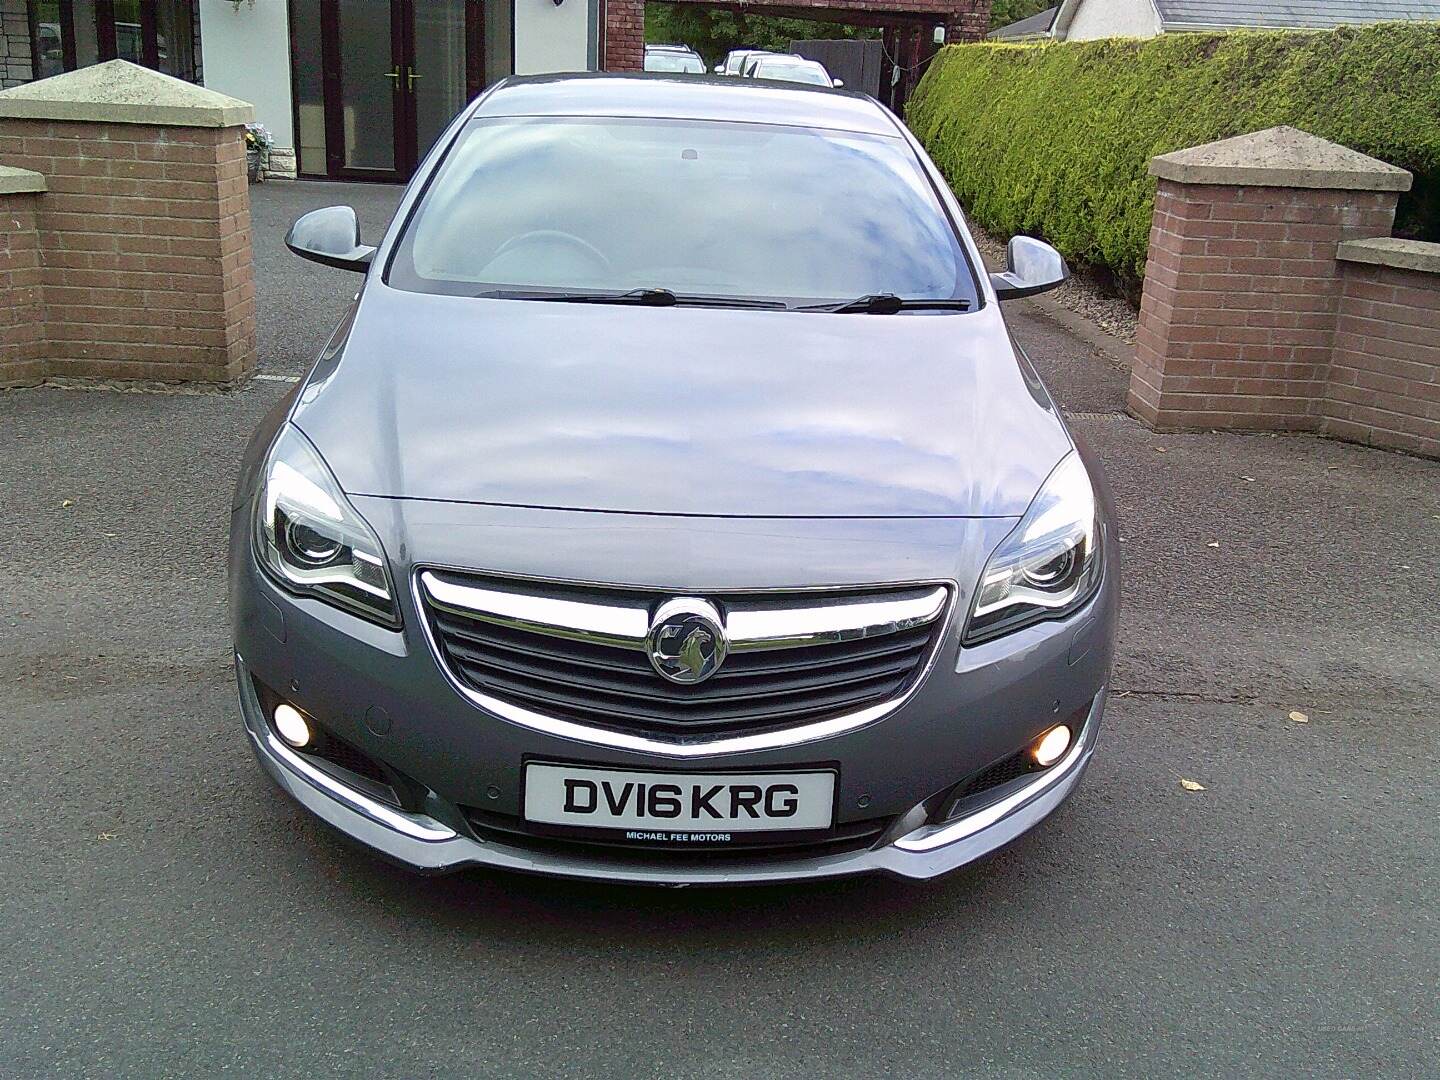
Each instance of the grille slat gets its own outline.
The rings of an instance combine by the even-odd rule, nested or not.
[[[422,586],[421,593],[441,660],[461,683],[482,694],[547,715],[627,732],[704,733],[753,731],[841,716],[897,698],[918,678],[943,626],[945,606],[937,601],[924,624],[898,621],[807,644],[786,643],[781,648],[732,651],[713,678],[694,685],[676,684],[656,674],[644,650],[570,636],[564,629],[509,625],[479,613],[473,617],[452,601],[438,606]],[[421,578],[479,590],[503,588],[510,597],[521,589],[538,598],[584,604],[619,604],[653,611],[674,594],[504,579],[426,570]],[[829,604],[914,604],[916,596],[937,595],[935,587],[879,588],[865,593],[707,594],[720,611],[819,611]]]

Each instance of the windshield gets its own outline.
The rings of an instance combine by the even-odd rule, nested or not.
[[[700,58],[691,54],[668,53],[647,53],[644,60],[644,70],[648,72],[689,73],[704,73],[704,65]]]
[[[798,82],[817,85],[829,86],[833,83],[824,70],[819,65],[791,64],[762,60],[757,63],[753,73],[754,77],[759,78]]]
[[[911,148],[902,138],[777,125],[642,118],[516,117],[472,121],[449,152],[401,237],[386,280],[396,288],[463,295],[667,289],[678,295],[778,301],[795,306],[886,292],[906,298],[978,299],[975,282],[959,242]]]

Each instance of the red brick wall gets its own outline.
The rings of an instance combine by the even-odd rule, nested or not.
[[[45,364],[42,354],[44,341],[44,315],[41,300],[41,279],[40,258],[35,219],[39,194],[0,194],[0,386],[33,384],[44,378]]]
[[[605,0],[604,51],[604,69],[608,71],[643,71],[644,49],[644,0]]]
[[[1131,410],[1155,428],[1239,428],[1253,430],[1313,430],[1318,428],[1343,281],[1334,253],[1340,240],[1390,235],[1396,193],[1182,184],[1161,179],[1157,191],[1130,394]]]
[[[37,222],[41,248],[41,284],[48,315],[44,356],[49,376],[133,380],[233,382],[247,374],[254,361],[254,287],[242,128],[161,127],[0,118],[0,161],[44,174],[49,189],[39,202]]]
[[[1344,278],[1322,424],[1324,432],[1353,441],[1440,457],[1440,274],[1358,263],[1341,263]]]

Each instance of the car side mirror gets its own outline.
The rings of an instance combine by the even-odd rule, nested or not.
[[[295,255],[327,266],[363,273],[367,271],[377,248],[360,244],[360,228],[355,210],[349,206],[331,206],[309,212],[295,221],[285,238],[285,244]]]
[[[1002,273],[991,273],[990,280],[1000,301],[1030,296],[1053,289],[1064,283],[1071,276],[1066,262],[1057,250],[1050,245],[1030,237],[1016,236],[1009,241],[1007,252],[1007,270]]]
[[[832,80],[832,86],[835,88],[843,88],[845,85],[841,79],[836,78]]]

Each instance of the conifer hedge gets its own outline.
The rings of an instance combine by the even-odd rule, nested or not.
[[[1142,278],[1156,181],[1146,174],[1150,158],[1163,153],[1281,124],[1294,126],[1414,172],[1415,186],[1401,201],[1396,233],[1440,242],[1440,24],[1409,23],[1319,32],[1239,32],[1028,45],[971,44],[945,47],[933,60],[907,107],[906,118],[976,223],[1002,236],[1024,233],[1043,237],[1078,264],[1107,268],[1131,288]]]

